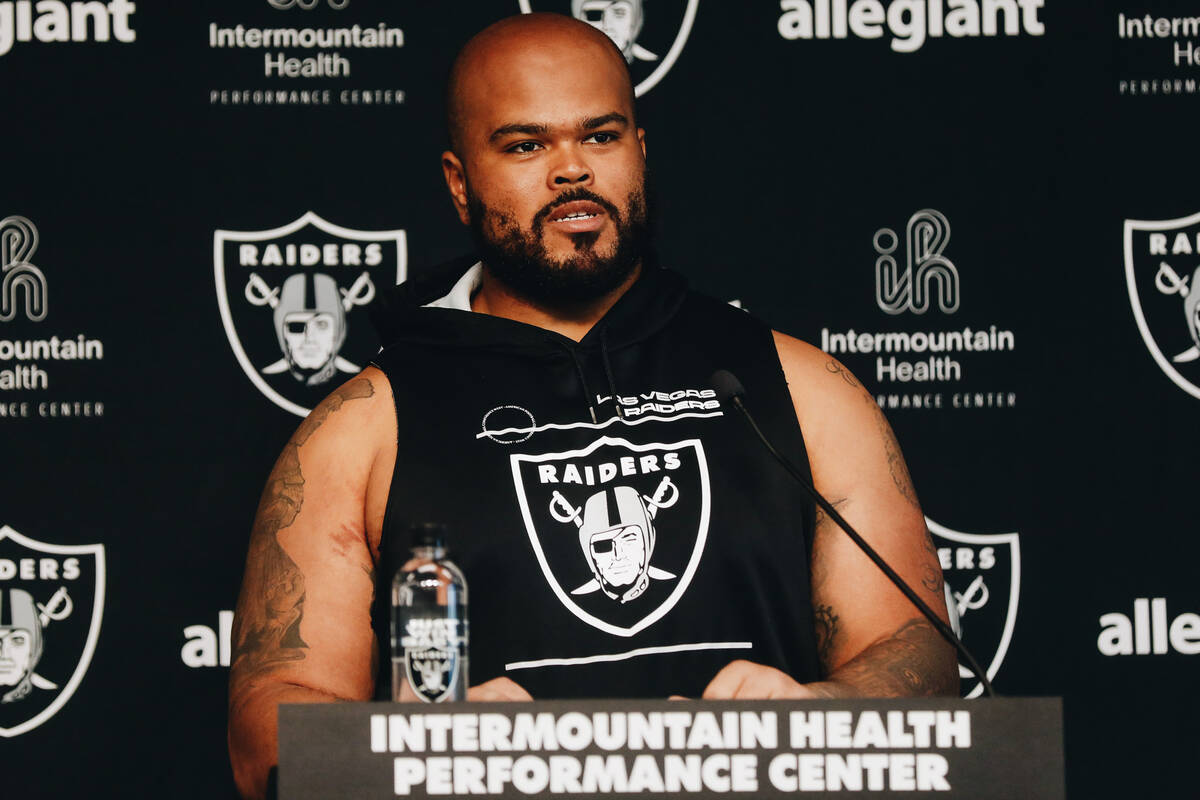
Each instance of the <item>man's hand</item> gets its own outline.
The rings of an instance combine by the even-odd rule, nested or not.
[[[806,699],[820,696],[778,669],[744,660],[735,660],[721,669],[704,690],[702,698],[708,700],[753,699]]]
[[[499,677],[468,689],[468,700],[474,702],[507,702],[530,701],[534,698],[521,686],[507,677]]]
[[[529,701],[533,699],[529,693],[517,683],[506,677],[499,677],[469,688],[467,700],[473,702],[516,702]],[[406,679],[401,690],[400,702],[420,702],[418,698]]]

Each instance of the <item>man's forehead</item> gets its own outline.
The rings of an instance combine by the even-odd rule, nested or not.
[[[577,28],[562,30],[556,24],[504,29],[468,47],[457,70],[457,108],[461,124],[488,131],[508,124],[529,122],[561,124],[615,110],[632,119],[632,90],[625,61],[606,36],[590,26],[571,20]]]
[[[632,118],[627,86],[605,70],[587,68],[576,64],[557,69],[550,62],[544,67],[537,64],[525,64],[508,72],[504,77],[496,75],[479,78],[465,94],[463,111],[467,123],[491,130],[508,124],[529,122],[556,127],[576,126],[587,119],[615,112]]]

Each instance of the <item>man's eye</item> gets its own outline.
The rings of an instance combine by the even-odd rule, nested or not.
[[[541,146],[535,142],[521,142],[510,147],[507,151],[522,154],[531,153],[536,151]]]
[[[610,132],[595,132],[584,141],[590,141],[599,144],[608,144],[616,141],[619,137],[615,134]]]

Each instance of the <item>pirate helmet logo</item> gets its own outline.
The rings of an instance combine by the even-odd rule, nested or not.
[[[687,590],[705,547],[709,516],[709,483],[704,451],[697,439],[669,444],[635,445],[622,438],[602,437],[583,449],[564,452],[510,456],[520,509],[535,555],[550,589],[575,617],[614,636],[632,636],[667,614]]]
[[[4,578],[4,588],[0,589],[0,736],[12,737],[37,727],[56,713],[72,696],[88,668],[100,629],[104,592],[104,553],[102,545],[70,546],[46,544],[25,537],[5,525],[0,528],[0,577]]]
[[[318,273],[309,275],[297,274],[289,277],[283,282],[279,301],[274,310],[273,319],[276,333],[284,359],[264,369],[264,373],[288,369],[293,377],[309,385],[327,382],[337,370],[336,358],[346,338],[346,314],[338,294],[338,283],[328,275]]]
[[[302,417],[329,392],[337,376],[355,374],[379,346],[361,310],[375,298],[377,287],[402,282],[406,275],[406,238],[403,230],[368,232],[339,227],[310,212],[282,228],[256,232],[217,231],[214,237],[214,263],[218,302],[226,333],[237,360],[254,385],[279,406]]]
[[[599,590],[612,599],[625,603],[642,595],[646,590],[651,578],[659,580],[674,579],[675,575],[650,565],[656,538],[653,521],[659,509],[672,507],[677,501],[680,493],[668,476],[664,477],[653,497],[639,495],[636,489],[626,486],[618,486],[592,494],[585,503],[581,515],[557,490],[552,494],[550,514],[560,521],[577,523],[580,547],[594,577],[571,592],[574,596]]]
[[[571,0],[557,0],[556,4],[545,0],[518,0],[521,12],[528,14],[536,10],[565,12],[605,33],[622,53],[630,66],[635,84],[635,94],[640,97],[656,85],[672,67],[687,42],[700,0],[680,0],[670,3],[659,0]],[[669,9],[681,7],[683,11],[671,17]]]
[[[1192,396],[1200,398],[1200,243],[1200,212],[1184,218],[1158,221],[1126,220],[1124,224],[1124,255],[1127,287],[1134,316],[1144,342],[1155,362],[1174,383]]]
[[[20,589],[7,589],[0,592],[0,687],[4,688],[4,694],[0,696],[0,703],[16,702],[31,693],[34,671],[41,656],[43,645],[43,628],[32,595]]]

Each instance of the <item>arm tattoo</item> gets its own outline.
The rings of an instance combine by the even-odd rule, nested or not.
[[[277,533],[293,524],[303,506],[305,481],[301,471],[299,450],[331,414],[337,411],[349,400],[373,396],[375,388],[367,378],[360,378],[339,389],[310,413],[285,447],[272,472],[261,497],[251,538],[246,573],[232,632],[233,646],[231,677],[234,681],[262,674],[281,664],[303,660],[308,646],[300,636],[305,597],[305,577],[278,541]]]
[[[931,560],[926,560],[923,571],[922,585],[935,596],[939,597],[943,596],[943,579],[941,574],[939,557],[930,532],[926,529],[924,535],[924,549],[929,555]]]
[[[810,580],[814,611],[814,625],[819,659],[823,669],[827,674],[830,667],[832,655],[836,648],[836,639],[839,632],[838,617],[833,611],[832,606],[821,602],[823,589],[830,577],[827,562],[821,557],[828,537],[839,535],[840,529],[819,505],[816,510],[816,519],[810,571]],[[834,499],[830,504],[841,513],[845,505],[849,502],[847,498]]]
[[[816,605],[814,611],[814,625],[817,639],[818,655],[823,671],[826,675],[829,674],[834,640],[838,631],[838,616],[833,613],[832,605]]]
[[[829,360],[825,366],[826,370],[832,374],[838,375],[844,382],[853,387],[860,387],[859,383],[848,370],[835,360]]]
[[[824,697],[888,697],[956,695],[958,691],[957,665],[953,649],[924,618],[915,618],[908,621],[888,637],[876,642],[830,675],[830,683],[809,684],[810,688]]]
[[[894,484],[906,501],[916,509],[920,510],[919,502],[907,467],[896,438],[882,411],[876,405],[877,423],[880,435],[883,439],[889,470]]]

